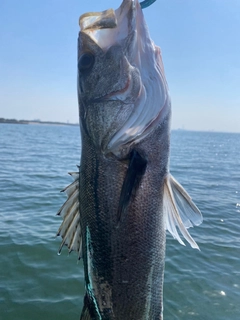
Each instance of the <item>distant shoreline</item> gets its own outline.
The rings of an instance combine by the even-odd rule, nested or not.
[[[10,119],[0,118],[0,125],[1,123],[6,124],[17,124],[36,125],[46,125],[65,126],[75,126],[79,127],[79,123],[74,123],[76,124],[65,122],[50,121],[32,120],[22,120]],[[219,133],[223,133],[240,134],[240,132],[223,131],[210,129],[211,130],[198,130],[190,129],[178,128],[174,128],[170,130],[173,131],[178,131],[183,132],[187,131],[192,132],[198,132]]]
[[[61,122],[44,121],[36,120],[22,120],[10,119],[0,118],[0,123],[9,124],[25,124],[30,125],[28,124],[45,125],[60,125],[75,126],[79,126],[79,124],[77,122],[76,124]]]

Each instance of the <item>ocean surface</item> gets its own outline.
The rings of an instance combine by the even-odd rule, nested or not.
[[[0,124],[0,319],[7,320],[17,319],[22,320],[79,320],[84,294],[84,283],[82,262],[78,262],[75,252],[70,255],[65,247],[61,255],[57,256],[60,238],[55,236],[62,219],[55,214],[66,199],[65,195],[59,191],[72,181],[67,172],[76,170],[80,160],[80,136],[78,127],[66,126]],[[166,266],[164,288],[164,320],[240,320],[240,134],[207,132],[173,131],[171,137],[171,157],[170,166],[172,174],[186,189],[202,212],[204,220],[201,226],[190,229],[191,234],[197,242],[201,251],[192,249],[187,243],[185,248],[167,234]]]

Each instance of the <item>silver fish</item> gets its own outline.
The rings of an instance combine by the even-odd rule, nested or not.
[[[80,28],[78,47],[78,92],[82,148],[79,172],[72,174],[74,182],[64,190],[69,197],[58,213],[64,219],[57,234],[63,237],[60,252],[64,244],[68,246],[70,253],[73,249],[78,252],[79,258],[83,258],[86,290],[84,305],[80,319],[113,320],[150,320],[163,319],[163,283],[166,237],[166,229],[182,244],[184,244],[178,233],[176,226],[193,248],[199,248],[186,229],[202,222],[202,215],[182,186],[172,177],[169,170],[170,126],[171,104],[160,51],[151,39],[138,0],[123,0],[121,6],[115,11],[111,9],[101,12],[86,13],[80,17]]]

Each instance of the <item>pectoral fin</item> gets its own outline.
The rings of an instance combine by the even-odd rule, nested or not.
[[[200,225],[202,221],[202,214],[192,201],[191,198],[181,185],[169,174],[165,178],[164,186],[164,190],[163,205],[165,218],[166,228],[172,235],[176,239],[183,245],[185,245],[181,239],[176,228],[177,226],[183,236],[189,243],[191,247],[199,249],[198,245],[196,243],[191,236],[187,230],[187,228],[192,227],[195,225]]]
[[[117,216],[118,223],[121,220],[125,213],[126,209],[127,208],[131,198],[136,192],[139,186],[139,184],[145,172],[147,164],[147,160],[135,150],[132,150],[131,154],[130,155],[129,164],[123,184],[120,196],[119,205]]]
[[[78,252],[78,259],[80,259],[82,255],[82,239],[80,223],[79,199],[79,172],[74,172],[69,174],[74,178],[74,182],[68,186],[62,191],[66,193],[68,197],[67,201],[63,205],[58,212],[57,215],[59,215],[64,219],[58,231],[57,236],[62,236],[62,241],[59,250],[59,254],[60,254],[63,246],[66,245],[68,246],[69,252],[76,251]]]

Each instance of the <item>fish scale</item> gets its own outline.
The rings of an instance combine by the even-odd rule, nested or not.
[[[64,218],[58,233],[63,238],[60,251],[65,243],[70,251],[76,250],[83,259],[86,292],[80,320],[163,320],[163,285],[166,237],[166,229],[182,244],[184,243],[179,234],[178,230],[194,249],[198,247],[186,228],[202,223],[202,215],[182,186],[172,177],[169,171],[171,103],[166,80],[160,50],[151,40],[138,0],[124,0],[117,10],[110,9],[103,12],[86,13],[80,17],[80,28],[78,47],[78,92],[81,138],[82,142],[81,159],[79,173],[74,174],[75,181],[71,187],[65,189],[68,199],[58,213]]]
[[[91,141],[83,136],[82,142],[86,147],[87,152],[82,153],[81,163],[80,184],[81,222],[82,230],[87,230],[91,234],[91,266],[87,265],[90,261],[87,258],[88,253],[87,236],[83,231],[83,255],[85,274],[85,279],[91,276],[93,282],[97,284],[92,290],[98,303],[98,307],[103,319],[149,319],[156,314],[160,315],[162,311],[162,295],[165,246],[165,230],[163,218],[162,200],[160,196],[163,188],[163,179],[161,183],[160,177],[166,174],[167,168],[167,158],[158,153],[154,154],[154,147],[157,138],[159,145],[164,145],[165,150],[169,148],[169,140],[159,132],[164,132],[167,121],[162,129],[161,125],[147,140],[135,146],[140,150],[153,150],[148,156],[148,165],[146,174],[142,180],[135,196],[127,209],[124,219],[118,225],[116,213],[118,209],[121,190],[126,174],[126,165],[114,157],[107,159],[93,147]],[[110,305],[104,300],[105,289],[107,285],[111,288]],[[85,190],[90,190],[86,194]]]

